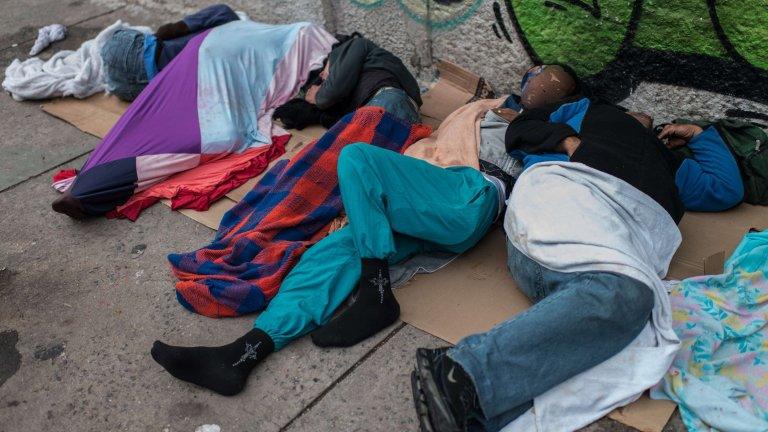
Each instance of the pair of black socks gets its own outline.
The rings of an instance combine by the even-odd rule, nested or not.
[[[253,368],[274,351],[274,344],[271,338],[261,330],[255,328],[231,343],[218,347],[183,347],[171,346],[158,341],[154,343],[151,352],[153,359],[167,370],[174,377],[209,389],[223,395],[234,395],[242,391]],[[322,347],[344,347],[351,346],[373,335],[395,322],[399,318],[400,309],[391,289],[387,262],[383,260],[366,259],[362,261],[362,271],[356,300],[353,304],[323,327],[314,332],[311,337],[315,344]]]

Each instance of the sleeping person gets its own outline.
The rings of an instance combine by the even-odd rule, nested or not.
[[[284,151],[282,145],[289,137],[287,132],[271,122],[273,110],[297,94],[312,70],[320,69],[335,39],[321,27],[310,23],[273,25],[241,20],[236,20],[192,36],[182,51],[149,84],[129,107],[96,148],[64,194],[53,203],[53,210],[77,218],[108,214],[135,220],[142,210],[162,198],[171,199],[174,208],[193,208],[202,210],[225,193],[262,172],[270,162]]]
[[[320,124],[329,128],[340,117],[362,106],[379,106],[395,116],[411,123],[420,121],[419,108],[422,103],[419,86],[416,80],[398,57],[356,33],[335,45],[317,79],[307,87],[305,97],[292,100],[275,111],[274,117],[281,120],[289,128],[301,129],[312,124]]]

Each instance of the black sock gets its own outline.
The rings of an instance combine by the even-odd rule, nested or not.
[[[152,358],[162,366],[172,375],[177,378],[212,390],[220,394],[229,396],[237,394],[242,390],[251,371],[256,365],[274,351],[274,344],[271,338],[261,330],[254,328],[245,335],[231,343],[220,347],[177,347],[168,345],[156,340],[151,351]]]
[[[354,303],[324,326],[312,333],[311,337],[316,346],[327,347],[344,347],[351,346],[375,334],[396,321],[400,313],[399,305],[394,296],[390,286],[388,265],[385,260],[371,259],[363,259],[361,277],[359,282],[358,295]]]

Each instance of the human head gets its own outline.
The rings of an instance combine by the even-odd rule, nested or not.
[[[558,102],[578,94],[581,92],[581,85],[578,77],[575,72],[571,68],[564,65],[559,65],[553,64],[534,66],[528,70],[521,81],[521,103],[523,107],[528,109],[537,108],[549,104]]]

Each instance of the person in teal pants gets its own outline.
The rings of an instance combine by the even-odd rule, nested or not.
[[[372,335],[395,322],[399,316],[399,306],[390,288],[388,264],[398,262],[418,253],[437,250],[458,253],[468,250],[482,238],[500,212],[505,191],[503,183],[470,167],[439,168],[424,161],[358,142],[343,149],[338,160],[339,187],[349,222],[347,226],[329,235],[308,250],[284,280],[278,293],[257,319],[252,330],[232,343],[218,347],[176,347],[156,342],[152,349],[152,357],[174,376],[225,395],[237,394],[242,390],[253,367],[271,353],[282,348],[290,342],[312,331],[313,342],[320,346],[350,346]],[[353,304],[332,320],[333,313],[357,287],[357,296]]]

